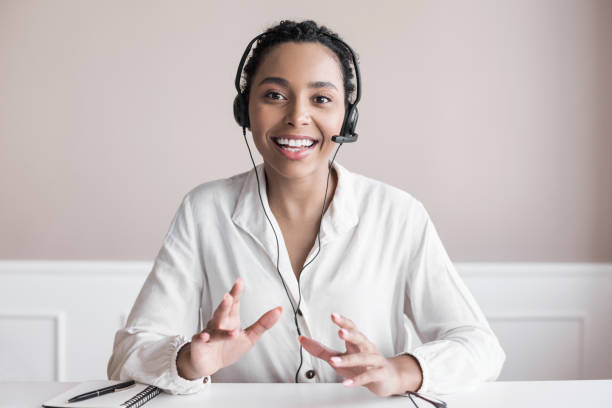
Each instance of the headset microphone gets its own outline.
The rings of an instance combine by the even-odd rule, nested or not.
[[[332,136],[331,140],[337,143],[349,143],[356,142],[358,138],[358,134],[355,134],[351,136],[342,136],[336,135],[338,136]]]

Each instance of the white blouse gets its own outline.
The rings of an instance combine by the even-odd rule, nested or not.
[[[230,177],[201,184],[186,195],[171,224],[153,266],[133,307],[125,327],[116,333],[113,352],[108,365],[108,378],[117,380],[132,379],[157,386],[171,393],[190,393],[200,391],[212,382],[293,382],[300,362],[300,347],[291,304],[276,269],[277,250],[275,236],[262,210],[254,170]],[[323,218],[320,235],[321,249],[315,260],[303,270],[300,278],[301,300],[299,322],[302,333],[336,350],[345,351],[344,344],[330,318],[332,311],[347,316],[384,356],[389,357],[408,352],[417,359],[423,371],[423,381],[419,393],[444,394],[472,388],[482,382],[497,379],[505,359],[505,354],[479,307],[454,268],[423,205],[408,193],[384,183],[350,172],[335,161],[338,181],[334,196]],[[237,362],[206,378],[190,381],[178,376],[176,366],[177,351],[212,317],[212,313],[239,275],[244,282],[240,314],[243,328],[248,327],[265,312],[280,305],[284,310],[278,322],[262,336],[253,348]],[[298,301],[298,281],[293,271],[281,230],[268,204],[263,165],[257,166],[264,206],[278,236],[280,250],[279,267],[294,306]],[[343,380],[327,363],[302,350],[303,363],[298,376],[300,382],[339,382]],[[409,329],[411,321],[424,345],[415,345]],[[309,263],[317,252],[317,240],[304,263]]]

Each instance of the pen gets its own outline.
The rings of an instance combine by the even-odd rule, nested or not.
[[[135,384],[134,379],[129,381],[125,382],[106,387],[96,390],[81,394],[69,399],[67,402],[70,403],[84,400],[92,398],[113,392],[121,391],[128,388]]]

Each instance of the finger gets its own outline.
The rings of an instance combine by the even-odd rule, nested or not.
[[[192,337],[192,341],[199,342],[213,342],[222,340],[226,340],[233,337],[237,337],[240,331],[236,329],[231,330],[211,329],[205,329],[205,330],[197,334]]]
[[[338,331],[339,337],[347,342],[352,344],[356,346],[360,351],[371,351],[375,350],[375,346],[360,332],[356,330],[348,330],[343,328]]]
[[[357,367],[361,366],[376,367],[382,367],[384,362],[384,357],[378,353],[363,352],[361,353],[346,354],[341,356],[333,356],[330,360],[330,364],[334,367]]]
[[[219,305],[213,314],[211,321],[215,323],[216,326],[219,326],[222,320],[228,313],[231,307],[232,301],[232,296],[227,293],[225,293]]]
[[[233,298],[233,303],[235,304],[239,302],[240,301],[240,297],[242,293],[244,285],[244,283],[241,277],[238,277],[235,282],[231,290],[230,289],[230,294]]]
[[[299,336],[298,340],[300,343],[310,354],[327,362],[330,362],[330,358],[343,354],[340,352],[332,349],[315,340],[305,336]]]
[[[239,319],[240,311],[240,298],[243,291],[244,284],[242,278],[238,277],[235,282],[232,288],[229,292],[233,299],[230,310],[228,315],[230,319],[235,318]]]
[[[215,329],[217,330],[213,330],[210,334],[210,341],[212,342],[222,340],[226,340],[230,338],[238,337],[241,331],[240,329],[222,330],[224,329]]]
[[[351,330],[355,330],[357,329],[355,324],[348,318],[336,313],[331,313],[332,321],[340,327],[343,328]]]
[[[248,337],[253,344],[257,341],[262,334],[269,329],[274,326],[279,319],[282,312],[282,307],[280,306],[270,310],[262,315],[259,319],[245,330]]]
[[[342,383],[347,386],[354,387],[368,384],[373,382],[382,381],[384,380],[384,368],[375,368],[366,371],[352,378],[347,379]]]
[[[193,336],[191,341],[194,342],[207,342],[210,338],[210,334],[207,332],[203,331],[199,333],[198,333]]]

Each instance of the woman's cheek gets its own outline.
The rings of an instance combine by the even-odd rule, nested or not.
[[[336,144],[332,142],[331,137],[334,136],[339,135],[340,131],[341,131],[343,118],[342,116],[342,120],[338,121],[336,120],[330,121],[330,122],[326,127],[325,134],[327,135],[326,140],[330,142],[330,144],[334,145]]]
[[[249,113],[251,121],[252,129],[259,129],[264,131],[274,126],[278,119],[278,114],[269,108],[265,106],[255,106],[250,109]]]

